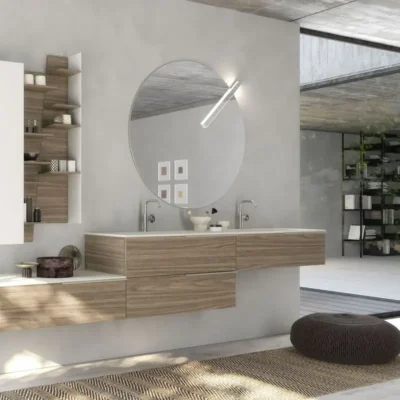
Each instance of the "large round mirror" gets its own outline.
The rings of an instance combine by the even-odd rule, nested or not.
[[[150,190],[163,201],[181,208],[198,208],[208,206],[223,196],[233,184],[240,170],[245,150],[245,131],[240,109],[235,97],[228,96],[230,88],[214,71],[201,63],[189,61],[179,61],[167,64],[156,70],[144,81],[134,100],[130,115],[129,137],[132,156],[141,177]],[[222,105],[215,109],[218,102]]]

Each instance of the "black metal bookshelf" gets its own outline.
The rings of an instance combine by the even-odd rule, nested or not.
[[[387,239],[392,241],[400,240],[400,232],[387,232],[387,228],[399,226],[400,231],[400,220],[395,220],[393,214],[393,223],[384,223],[383,217],[387,210],[400,210],[400,204],[387,203],[388,198],[400,197],[400,185],[396,188],[388,186],[392,184],[400,183],[400,174],[398,170],[389,172],[387,171],[396,164],[400,166],[400,136],[395,134],[358,133],[360,134],[342,133],[342,140],[342,255],[345,255],[346,243],[358,244],[360,259],[366,254],[366,244],[377,243]],[[349,239],[346,230],[346,216],[358,212],[360,231],[360,236],[358,240]],[[353,194],[357,196],[360,207],[356,209],[345,209],[345,194]],[[374,238],[364,238],[363,229],[365,225],[365,231],[370,227],[380,227],[380,233]],[[379,199],[379,203],[373,203],[371,209],[363,209],[363,196],[369,196]],[[382,242],[379,252],[371,253],[367,255],[386,256],[400,255],[390,247],[390,254],[384,254],[384,247]],[[358,158],[354,164],[347,164],[346,152],[358,153]],[[346,145],[346,135],[358,136],[358,145]],[[355,184],[353,189],[359,193],[345,193],[344,182],[351,182]],[[365,212],[380,211],[380,219],[365,218]],[[399,139],[399,144],[389,144],[388,139]],[[369,182],[378,183],[378,188],[370,189]],[[374,173],[370,176],[369,169],[375,169]],[[372,138],[377,141],[374,143],[367,143]],[[392,158],[397,154],[398,158]]]

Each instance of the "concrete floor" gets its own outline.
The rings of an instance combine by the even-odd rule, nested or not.
[[[394,300],[400,300],[400,256],[398,257],[377,257],[351,258],[344,257],[327,259],[326,265],[318,266],[301,267],[300,276],[300,283],[301,287],[342,293],[346,293],[370,297]]]

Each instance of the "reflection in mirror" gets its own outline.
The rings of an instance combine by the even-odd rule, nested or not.
[[[129,137],[132,155],[141,178],[151,191],[163,201],[181,208],[198,208],[207,206],[219,199],[230,189],[240,170],[245,150],[245,133],[243,121],[238,103],[234,96],[207,128],[203,129],[201,123],[230,87],[211,69],[197,62],[187,61],[177,61],[163,66],[151,74],[144,82],[135,97],[130,116]]]

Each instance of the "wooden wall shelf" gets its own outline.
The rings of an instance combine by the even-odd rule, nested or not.
[[[45,106],[45,110],[61,110],[68,111],[78,109],[81,107],[79,105],[71,104],[55,103],[47,106]]]
[[[40,166],[44,166],[51,165],[51,162],[49,161],[24,161],[24,164],[27,165]]]
[[[24,87],[26,91],[45,92],[54,91],[58,90],[56,86],[45,86],[37,85],[25,84]]]
[[[80,172],[57,172],[47,171],[40,174],[51,175],[80,175]]]
[[[48,125],[43,128],[46,129],[57,129],[68,130],[78,128],[80,127],[80,125],[72,124],[66,124],[54,123],[49,125]]]
[[[42,139],[47,137],[51,137],[55,136],[53,134],[35,133],[24,133],[24,136],[27,138],[35,138]]]
[[[24,102],[25,113],[24,118],[26,127],[28,121],[36,121],[40,133],[24,133],[24,144],[25,152],[34,153],[40,153],[39,161],[28,161],[24,163],[24,196],[32,198],[32,208],[40,208],[42,212],[42,223],[48,224],[53,223],[81,223],[81,181],[80,176],[69,179],[69,175],[79,175],[79,172],[73,173],[69,172],[55,173],[50,171],[51,160],[62,160],[75,159],[79,166],[81,162],[81,132],[79,128],[81,123],[81,78],[81,53],[68,57],[47,55],[45,72],[28,72],[37,75],[46,75],[47,86],[25,85]],[[70,113],[75,124],[67,125],[54,123],[54,116]],[[33,241],[34,224],[25,224],[25,231],[26,241]],[[73,140],[69,138],[70,129],[74,129]]]
[[[57,68],[50,72],[49,70],[47,73],[55,76],[68,77],[76,75],[80,73],[81,73],[81,71],[76,69],[61,68]]]

